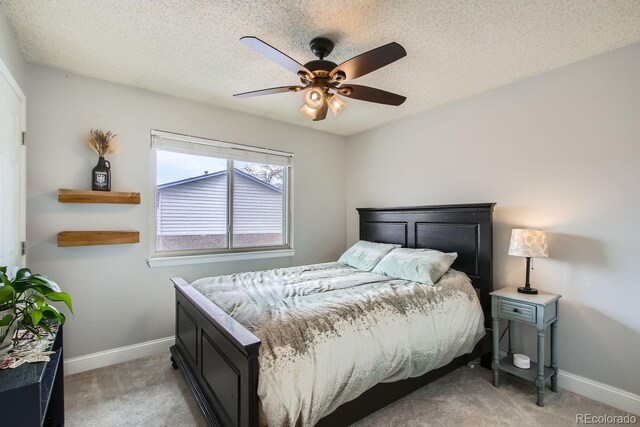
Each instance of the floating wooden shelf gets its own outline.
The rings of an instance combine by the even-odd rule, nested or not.
[[[95,245],[105,245],[124,244],[139,243],[139,231],[64,231],[57,234],[57,246],[60,247],[84,246]]]
[[[58,201],[62,203],[98,203],[121,204],[140,204],[140,193],[134,192],[117,192],[95,191],[82,190],[62,189],[58,189]]]

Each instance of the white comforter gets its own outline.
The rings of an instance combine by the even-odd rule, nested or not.
[[[379,382],[391,382],[423,374],[448,363],[455,357],[470,352],[484,334],[483,313],[476,294],[467,276],[451,269],[433,286],[400,280],[362,271],[337,263],[328,263],[198,279],[192,285],[261,339],[259,358],[260,369],[258,391],[269,426],[311,426],[342,404],[355,398]]]

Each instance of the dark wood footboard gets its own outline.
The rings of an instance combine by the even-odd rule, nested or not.
[[[181,278],[173,278],[176,294],[176,343],[171,349],[173,363],[183,374],[207,421],[210,426],[227,426],[258,427],[258,395],[257,397],[259,339],[217,306],[193,288]]]

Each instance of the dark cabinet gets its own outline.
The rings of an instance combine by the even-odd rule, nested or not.
[[[21,427],[52,426],[56,427],[64,425],[64,382],[63,361],[62,326],[60,326],[53,341],[51,350],[56,352],[50,355],[50,362],[26,363],[14,369],[0,370],[0,422],[1,426]]]

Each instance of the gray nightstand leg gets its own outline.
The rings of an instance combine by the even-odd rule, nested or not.
[[[551,392],[557,392],[557,378],[558,374],[557,351],[557,330],[558,324],[557,320],[551,324],[551,338],[550,361],[550,367],[555,371],[551,377]]]
[[[538,371],[536,380],[537,392],[537,405],[541,407],[544,406],[544,388],[545,382],[544,377],[545,355],[545,329],[539,329],[538,332]]]
[[[509,340],[508,355],[512,356],[514,354],[515,338],[515,322],[511,320],[510,319],[508,323],[509,333]]]
[[[493,356],[492,370],[493,368],[493,387],[499,387],[499,367],[500,363],[499,344],[499,337],[500,333],[499,324],[499,320],[496,316],[493,320],[492,342],[493,344],[492,352]]]

